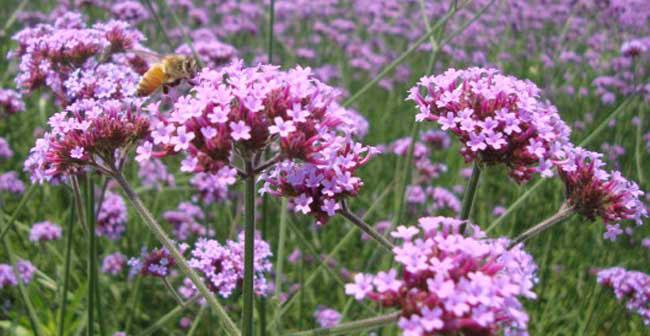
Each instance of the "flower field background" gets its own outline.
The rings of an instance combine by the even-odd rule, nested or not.
[[[648,223],[650,160],[650,4],[646,1],[383,0],[47,1],[2,0],[0,8],[0,70],[0,335],[646,335],[650,330],[650,231]],[[152,79],[153,53],[179,55],[177,80],[142,95],[141,77]]]

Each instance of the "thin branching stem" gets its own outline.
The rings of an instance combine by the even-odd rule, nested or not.
[[[35,190],[35,186],[33,183],[29,188],[26,193],[24,193],[18,205],[12,214],[8,222],[4,226],[0,234],[0,240],[4,239],[5,235],[6,235],[10,228],[12,228],[15,222],[17,215],[25,205],[32,195]]]
[[[72,234],[75,218],[75,207],[72,207],[66,228],[66,246],[63,281],[60,306],[58,331],[57,336],[64,336],[67,305],[67,296],[70,280],[70,276],[73,234]]]
[[[123,176],[121,172],[116,170],[112,173],[114,177],[125,193],[125,194],[144,222],[160,242],[168,251],[179,267],[180,271],[191,280],[194,285],[220,319],[228,335],[235,336],[241,334],[234,322],[232,321],[223,307],[209,290],[198,274],[191,268],[174,243],[158,223]]]
[[[379,243],[384,247],[390,251],[394,248],[394,244],[385,237],[351,211],[350,210],[345,200],[342,200],[342,206],[340,212],[341,215],[359,228]]]
[[[561,222],[570,217],[575,213],[573,207],[566,203],[563,203],[559,210],[555,214],[534,226],[521,234],[511,242],[509,248],[511,248],[518,244],[523,242],[539,234],[554,225]]]
[[[139,334],[139,336],[145,336],[153,334],[160,329],[167,323],[175,318],[188,307],[192,303],[196,302],[202,295],[195,295],[195,296],[186,301],[182,304],[177,305],[175,308],[170,311],[149,327]]]
[[[462,208],[461,206],[460,219],[462,220],[466,220],[469,218],[474,201],[477,189],[478,189],[478,183],[480,178],[481,170],[479,163],[475,162],[473,165],[471,177],[468,181],[463,193]]]

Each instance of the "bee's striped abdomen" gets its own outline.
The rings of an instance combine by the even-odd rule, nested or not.
[[[162,64],[158,63],[150,67],[150,68],[142,77],[139,83],[136,91],[136,95],[142,97],[147,96],[154,92],[156,89],[162,85],[165,76]]]

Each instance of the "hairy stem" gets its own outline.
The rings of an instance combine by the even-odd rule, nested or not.
[[[64,275],[61,297],[59,317],[58,333],[56,334],[59,336],[64,336],[67,304],[67,295],[70,279],[71,258],[72,240],[73,235],[72,234],[75,217],[74,206],[71,210],[70,215],[66,228],[66,250],[65,254]]]
[[[240,335],[238,328],[228,315],[224,308],[216,299],[206,286],[199,275],[193,270],[172,241],[155,219],[123,176],[118,170],[113,172],[114,177],[125,193],[127,197],[145,223],[154,234],[160,242],[169,252],[174,259],[182,273],[190,279],[201,295],[205,298],[207,302],[221,320],[228,335]]]
[[[94,191],[93,182],[90,176],[87,176],[85,182],[85,192],[84,199],[85,203],[86,227],[88,228],[87,233],[87,237],[89,244],[88,250],[87,271],[89,281],[87,299],[87,321],[88,319],[87,330],[88,336],[95,336],[95,305],[96,293],[95,289],[96,285],[96,272],[95,257],[96,241],[95,230],[94,207]]]
[[[464,190],[461,210],[460,217],[461,220],[466,220],[469,218],[477,189],[478,184],[481,172],[481,170],[478,163],[475,162],[472,169],[472,174]]]
[[[244,336],[254,336],[253,324],[254,302],[254,290],[253,286],[254,264],[254,250],[255,228],[255,175],[253,163],[251,159],[245,159],[245,189],[244,193],[245,201],[245,232],[244,255],[243,305],[242,331]]]
[[[573,208],[566,203],[563,203],[558,212],[550,217],[529,229],[520,235],[512,241],[509,247],[510,248],[535,236],[556,224],[559,223],[573,215],[575,213]]]

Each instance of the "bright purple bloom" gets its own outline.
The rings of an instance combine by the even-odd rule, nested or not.
[[[42,242],[56,240],[61,239],[62,231],[60,227],[48,221],[44,221],[32,225],[29,236],[29,240],[33,242]]]
[[[224,166],[215,173],[205,172],[197,173],[190,179],[190,183],[199,193],[199,199],[206,204],[214,203],[223,201],[229,198],[229,188],[237,182],[237,172],[235,169],[228,166]]]
[[[604,269],[598,272],[598,283],[602,285],[613,289],[617,299],[621,301],[625,301],[625,305],[627,309],[640,315],[646,326],[650,326],[650,276],[644,273],[636,271],[629,271],[619,267],[612,267],[614,268]]]
[[[167,211],[163,214],[165,220],[172,224],[173,228],[173,233],[177,240],[182,241],[186,240],[193,236],[202,237],[213,235],[213,232],[197,221],[205,219],[205,215],[200,207],[188,202],[183,202],[178,205],[177,210]]]
[[[124,255],[119,252],[115,252],[115,253],[105,256],[102,262],[102,267],[101,269],[103,273],[109,274],[114,276],[120,274],[123,270],[127,263],[127,259]]]
[[[325,307],[321,307],[314,312],[314,317],[319,327],[324,328],[328,328],[336,326],[341,321],[342,315],[337,311],[333,309]]]
[[[18,283],[18,281],[15,274],[12,266],[7,264],[0,264],[0,289],[10,286],[16,286]]]
[[[399,278],[395,269],[373,275],[356,274],[354,283],[346,285],[346,294],[353,296],[358,300],[366,298],[379,302],[385,307],[399,307],[403,312],[398,324],[406,335],[427,335],[453,333],[474,334],[492,334],[504,329],[507,334],[524,334],[527,327],[528,317],[519,298],[537,298],[532,289],[537,280],[535,274],[537,268],[531,256],[524,252],[520,244],[508,250],[509,239],[488,239],[478,226],[469,224],[470,235],[459,233],[462,221],[445,217],[424,217],[419,220],[419,227],[410,227],[420,236],[414,238],[411,233],[404,235],[407,229],[403,227],[393,235],[406,238],[403,243],[394,248],[395,260],[405,269]]]
[[[14,154],[10,147],[9,143],[8,142],[5,138],[0,137],[0,159],[8,159],[12,158]]]
[[[19,260],[16,264],[16,270],[19,280],[25,284],[29,284],[33,278],[34,274],[35,273],[37,269],[33,266],[31,262],[26,260]]]
[[[145,276],[162,277],[170,276],[171,268],[175,266],[176,262],[170,255],[167,249],[163,248],[156,248],[149,252],[144,247],[139,258],[132,258],[127,262],[130,267],[129,274],[130,278],[138,274]]]
[[[128,219],[128,210],[124,200],[120,195],[110,192],[106,192],[105,197],[99,209],[95,231],[97,236],[103,236],[111,240],[115,240],[120,239],[126,229],[126,223]]]
[[[8,89],[0,89],[0,116],[7,115],[11,115],[25,110],[25,105],[20,94],[14,90]]]

